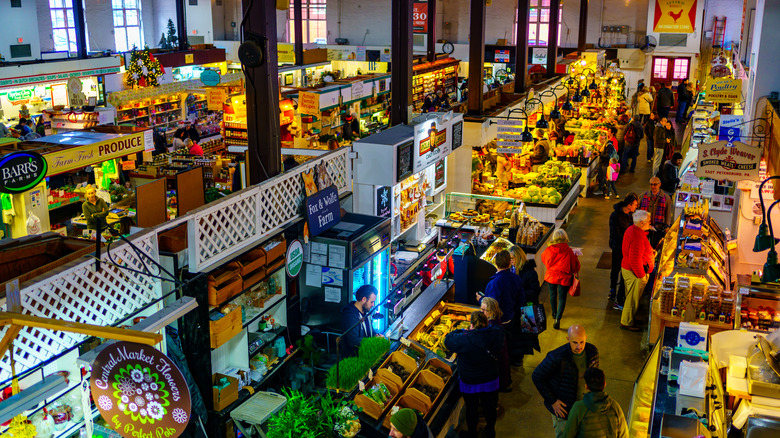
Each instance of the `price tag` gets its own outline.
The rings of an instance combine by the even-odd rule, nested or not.
[[[369,368],[368,375],[368,379],[369,381],[372,380],[374,375],[373,376],[373,371],[370,369]]]
[[[742,295],[748,295],[749,293],[749,289],[745,287],[742,287],[739,289],[739,293]]]
[[[409,347],[411,343],[407,338],[403,337],[401,339],[400,337],[400,342],[405,346]]]
[[[358,381],[359,390],[362,392],[366,390],[365,385],[363,382],[363,381]]]
[[[456,356],[456,353],[454,353],[446,360],[449,362],[453,362]]]

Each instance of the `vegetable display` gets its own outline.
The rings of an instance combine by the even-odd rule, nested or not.
[[[348,391],[352,389],[357,383],[368,371],[372,367],[389,351],[390,345],[390,341],[385,338],[379,337],[371,337],[369,338],[363,338],[359,347],[359,353],[357,357],[350,357],[342,359],[337,366],[334,365],[329,371],[326,381],[326,385],[330,388]],[[338,382],[336,375],[338,369]]]
[[[368,364],[373,365],[378,361],[389,351],[391,342],[388,339],[381,337],[362,338],[359,348],[358,357],[364,359]]]

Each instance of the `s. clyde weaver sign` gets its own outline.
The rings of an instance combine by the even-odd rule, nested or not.
[[[705,177],[717,180],[739,181],[744,180],[758,180],[760,160],[763,151],[762,147],[751,146],[741,142],[734,142],[721,141],[699,146],[698,165],[694,175],[701,177]]]

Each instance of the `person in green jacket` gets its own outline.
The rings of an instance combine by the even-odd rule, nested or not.
[[[588,391],[581,400],[574,403],[570,412],[564,433],[564,437],[569,438],[628,438],[628,431],[626,419],[620,405],[603,391],[606,385],[605,373],[598,368],[590,367],[585,371],[584,378]]]

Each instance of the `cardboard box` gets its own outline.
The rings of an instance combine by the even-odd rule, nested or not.
[[[212,389],[213,409],[216,411],[221,411],[238,399],[238,390],[239,392],[238,380],[233,377],[227,376],[220,373],[216,373],[212,375]],[[226,378],[230,384],[229,386],[220,390],[214,387],[222,378]]]

